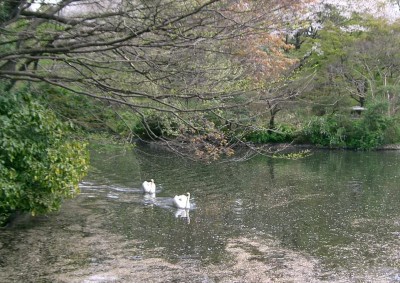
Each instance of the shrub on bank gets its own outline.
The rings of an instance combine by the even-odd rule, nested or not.
[[[18,211],[36,214],[50,212],[58,209],[65,198],[71,198],[79,192],[78,183],[87,171],[88,163],[88,154],[85,143],[72,140],[67,137],[68,126],[58,120],[52,111],[46,109],[34,100],[30,95],[23,92],[14,94],[2,91],[0,99],[0,224],[4,223],[11,213]]]
[[[268,129],[262,128],[253,130],[245,134],[244,137],[245,141],[261,144],[266,143],[282,143],[294,141],[293,140],[295,136],[295,131],[293,127],[286,125],[280,125],[274,129]]]
[[[387,109],[384,103],[371,105],[360,117],[356,117],[345,114],[333,114],[324,116],[314,117],[307,123],[302,132],[300,138],[301,142],[307,142],[318,145],[333,147],[340,147],[366,150],[376,148],[383,145],[391,143],[395,143],[400,141],[400,129],[397,122],[397,118],[388,116],[385,111]]]

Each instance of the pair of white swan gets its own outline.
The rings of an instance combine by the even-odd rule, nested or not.
[[[175,207],[182,209],[190,209],[190,193],[185,194],[187,195],[175,195],[175,197],[173,199],[173,203]],[[156,186],[153,179],[151,179],[149,183],[149,181],[144,181],[142,184],[143,192],[147,194],[155,194],[156,190]]]

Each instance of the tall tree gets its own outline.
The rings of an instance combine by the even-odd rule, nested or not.
[[[353,84],[354,93],[359,97],[355,99],[360,102],[360,106],[365,106],[361,103],[369,102],[370,104],[384,102],[387,104],[387,115],[392,116],[396,114],[399,107],[400,99],[398,95],[400,88],[400,58],[398,52],[398,46],[400,42],[400,28],[398,24],[388,24],[384,21],[370,20],[368,28],[368,32],[366,36],[347,49],[347,63],[343,69],[344,76]]]

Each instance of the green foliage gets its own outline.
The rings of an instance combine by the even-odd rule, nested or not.
[[[20,1],[5,0],[0,3],[0,23],[6,22],[6,21],[11,19],[12,15],[16,13],[17,10],[20,3],[18,2]]]
[[[386,115],[385,111],[388,106],[384,103],[379,103],[374,105],[370,105],[366,111],[358,118],[353,117],[348,114],[335,114],[312,118],[302,132],[302,141],[324,146],[335,147],[343,147],[355,149],[361,149],[366,150],[375,148],[388,143],[400,141],[400,130],[396,123],[396,119]]]
[[[244,137],[245,140],[248,141],[256,143],[278,143],[289,142],[293,141],[295,135],[295,131],[294,128],[288,125],[279,125],[276,129],[272,130],[268,129],[260,129],[254,130],[246,134]]]
[[[22,92],[15,94],[2,92],[0,100],[0,223],[4,221],[10,213],[17,211],[28,212],[35,214],[53,211],[58,209],[63,199],[73,197],[79,192],[78,183],[87,171],[88,161],[88,154],[84,143],[68,140],[66,133],[68,129],[66,125],[58,120],[52,111],[46,109],[38,103],[34,101],[30,95]]]
[[[184,134],[195,135],[195,133],[201,134],[213,132],[215,129],[215,125],[213,119],[206,115],[204,117],[202,113],[197,113],[197,115],[182,113],[178,116],[170,113],[162,113],[152,110],[147,110],[144,114],[140,123],[135,124],[134,130],[135,134],[144,139],[150,138],[165,137],[174,139],[180,137]]]
[[[324,15],[323,28],[312,37],[307,37],[297,51],[302,63],[298,74],[307,86],[301,99],[310,101],[304,118],[307,122],[298,140],[304,142],[330,147],[338,147],[358,149],[372,149],[388,143],[395,143],[400,141],[399,128],[396,117],[400,101],[398,97],[400,74],[397,67],[400,60],[398,53],[398,48],[400,37],[400,27],[398,23],[389,23],[384,20],[355,14],[348,18],[337,17],[336,12],[328,9],[328,13]],[[351,116],[349,108],[355,104],[368,108],[359,116]]]
[[[111,110],[102,103],[89,98],[85,96],[72,93],[64,89],[47,84],[36,85],[36,88],[32,90],[32,93],[39,98],[41,103],[47,107],[52,109],[59,119],[71,122],[85,131],[90,132],[99,132],[107,129],[107,118],[113,114],[110,114]]]
[[[144,139],[164,136],[173,137],[178,135],[179,122],[177,118],[171,115],[164,113],[158,113],[154,111],[148,110],[142,118],[140,123],[136,123],[133,130],[134,130],[135,134]]]
[[[131,137],[135,128],[138,128],[141,120],[138,115],[128,108],[120,105],[116,105],[92,99],[88,97],[71,93],[64,89],[46,84],[38,86],[33,93],[40,98],[41,103],[47,107],[52,109],[61,120],[71,122],[87,133],[94,134],[115,134],[122,138]]]
[[[305,142],[309,142],[313,144],[325,146],[344,146],[344,129],[341,125],[341,120],[342,116],[336,115],[329,115],[323,116],[312,117],[309,122],[303,130],[301,140]]]

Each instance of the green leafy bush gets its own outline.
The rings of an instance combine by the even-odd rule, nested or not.
[[[303,129],[301,140],[304,142],[308,142],[319,145],[333,147],[343,147],[355,149],[361,149],[366,150],[375,148],[385,144],[399,142],[400,138],[400,130],[396,122],[396,118],[387,116],[386,113],[386,104],[382,103],[378,103],[370,106],[360,117],[355,118],[345,114],[335,114],[317,117],[313,117]]]
[[[175,138],[180,136],[182,131],[186,128],[186,125],[174,115],[167,113],[161,113],[150,110],[145,112],[140,122],[135,124],[134,129],[135,134],[142,138],[147,139],[157,138],[162,136],[164,137]],[[184,115],[179,115],[182,117]]]
[[[313,144],[325,146],[345,146],[345,134],[346,130],[343,126],[341,122],[341,116],[333,115],[327,116],[320,116],[311,118],[307,125],[304,128],[302,132],[302,136],[300,140],[304,142],[309,142]]]
[[[53,113],[34,101],[30,95],[23,93],[12,94],[3,92],[0,96],[0,218],[0,224],[5,221],[10,214],[16,211],[29,212],[33,215],[58,210],[63,199],[75,196],[79,191],[78,183],[87,171],[88,163],[88,154],[85,143],[68,140],[66,135],[67,125],[59,121]]]
[[[61,88],[46,84],[41,84],[36,86],[32,93],[36,97],[40,100],[40,103],[53,111],[60,120],[72,122],[76,126],[80,128],[86,132],[95,133],[111,131],[116,127],[113,121],[116,120],[113,109],[104,102],[92,99],[83,95],[78,95]]]
[[[293,128],[289,126],[285,125],[279,125],[276,129],[272,130],[266,129],[260,129],[254,130],[245,135],[244,138],[247,141],[263,144],[261,143],[280,143],[289,142],[293,141],[295,134],[295,132]]]

